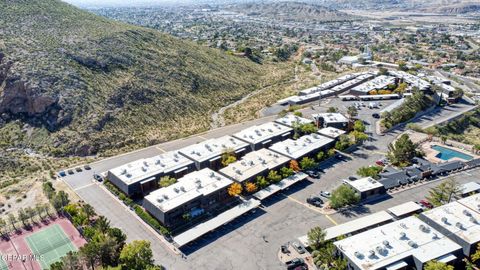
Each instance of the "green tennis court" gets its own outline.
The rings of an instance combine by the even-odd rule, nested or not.
[[[45,229],[26,237],[26,240],[33,254],[38,256],[40,258],[40,262],[42,269],[49,269],[51,264],[57,261],[66,254],[70,251],[77,251],[76,247],[72,243],[70,239],[59,225],[55,223],[55,225]]]
[[[0,259],[0,270],[8,270],[8,266],[6,262],[1,258]]]

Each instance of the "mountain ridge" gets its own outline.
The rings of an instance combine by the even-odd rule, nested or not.
[[[9,0],[0,4],[0,24],[5,25],[0,31],[0,94],[0,129],[13,123],[26,124],[35,138],[12,142],[13,146],[26,146],[60,155],[87,155],[131,144],[146,145],[207,129],[209,113],[256,89],[265,72],[258,65],[246,60],[227,55],[217,50],[201,47],[191,42],[181,40],[153,30],[109,20],[79,9],[57,0]]]

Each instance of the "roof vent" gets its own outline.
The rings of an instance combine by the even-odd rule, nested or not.
[[[363,258],[363,254],[357,251],[355,253],[354,251],[354,255],[359,259],[362,259]]]
[[[186,192],[186,190],[184,186],[181,186],[180,189],[182,192]]]
[[[162,160],[158,159],[155,161],[155,165],[161,165],[161,161]]]
[[[382,247],[381,246],[377,246],[376,249],[376,250],[379,254],[383,254],[384,251]]]
[[[441,220],[443,222],[446,224],[448,221],[449,220],[445,217],[442,217]]]
[[[437,234],[435,233],[432,234],[432,239],[438,239],[439,238]]]
[[[455,224],[456,227],[463,230],[463,226],[462,223],[458,222]]]
[[[472,218],[471,216],[469,220],[471,220],[469,221],[475,224],[477,224],[477,220],[472,216]]]
[[[174,158],[179,158],[179,155],[176,153],[174,153]]]
[[[211,171],[210,176],[212,179],[215,175],[215,173],[213,172],[212,173]]]
[[[430,230],[431,229],[426,226],[422,224],[419,226],[419,229],[423,232],[428,233]]]
[[[168,195],[164,194],[163,197],[166,201],[167,200],[169,199]]]
[[[369,257],[374,257],[375,255],[375,251],[373,250],[369,250]]]
[[[387,247],[389,247],[390,246],[389,241],[385,240],[382,242],[384,246],[385,245]]]
[[[400,232],[400,239],[402,239],[406,238],[406,233],[404,232]]]
[[[174,190],[177,194],[178,193],[181,191],[176,187],[175,186]]]
[[[143,164],[148,167],[149,165],[147,161],[144,161]]]
[[[121,172],[122,175],[127,174],[127,170],[125,169],[124,168]]]
[[[463,210],[463,214],[466,216],[471,216],[471,213],[467,210],[465,210],[467,209]]]
[[[162,203],[164,200],[161,198],[157,198],[157,202],[160,203]]]
[[[142,171],[146,172],[147,170],[147,168],[143,166],[142,165],[142,169],[141,167]]]
[[[129,178],[133,175],[130,173],[128,173],[126,174],[127,178]]]
[[[417,248],[418,246],[414,241],[410,240],[409,242],[408,240],[408,245],[414,248]]]

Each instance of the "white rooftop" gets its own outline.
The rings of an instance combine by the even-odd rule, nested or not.
[[[319,114],[312,114],[312,117],[315,119],[323,118],[326,123],[343,123],[348,122],[348,119],[343,114],[339,113],[321,113]]]
[[[267,122],[267,123],[260,125],[247,128],[233,135],[235,137],[251,144],[254,144],[265,141],[292,131],[292,128],[273,122]]]
[[[327,127],[319,130],[318,133],[325,136],[336,139],[337,138],[341,135],[342,135],[346,133],[346,131],[332,127]]]
[[[385,211],[381,211],[360,218],[325,229],[326,235],[325,240],[329,240],[334,239],[340,236],[346,236],[352,233],[371,227],[387,222],[392,221],[393,217]],[[305,246],[309,246],[308,239],[306,235],[302,236],[297,239]]]
[[[178,182],[167,187],[156,190],[145,197],[144,199],[147,200],[164,212],[167,212],[196,198],[207,195],[224,188],[233,183],[231,180],[212,170],[207,168],[197,171],[195,171],[186,175],[178,180]]]
[[[193,164],[193,162],[187,158],[181,155],[176,151],[172,151],[150,158],[140,159],[112,169],[109,171],[126,184],[130,184],[164,173],[173,172],[177,170]]]
[[[276,122],[285,125],[289,127],[293,127],[296,124],[309,124],[314,122],[313,120],[297,116],[296,116],[292,114],[287,114],[287,115],[283,117],[276,120],[274,121]]]
[[[473,244],[480,242],[480,207],[478,207],[480,203],[480,195],[475,195],[432,209],[421,214],[424,216],[438,224],[451,233],[462,239],[468,243]]]
[[[397,70],[389,70],[389,74],[390,74],[396,77],[401,78],[406,82],[412,86],[417,86],[420,90],[424,90],[430,87],[430,83],[416,76],[403,71]]]
[[[405,203],[389,208],[388,211],[397,217],[399,217],[412,213],[419,211],[423,208],[418,204],[412,201],[410,201]]]
[[[251,178],[261,173],[275,168],[279,166],[288,162],[290,159],[267,149],[259,149],[261,150],[254,151],[247,154],[239,160],[235,162],[230,164],[226,167],[221,169],[219,172],[238,182],[242,182]]]
[[[369,81],[357,86],[351,89],[354,91],[362,92],[366,93],[372,90],[379,90],[384,88],[391,84],[395,84],[395,77],[383,75],[381,75]]]
[[[415,217],[407,217],[407,218],[390,223],[355,235],[339,241],[334,242],[338,249],[352,262],[359,268],[365,270],[382,269],[390,265],[398,263],[411,256],[415,257],[419,261],[423,263],[448,255],[461,249],[461,247],[420,220]]]
[[[352,181],[347,181],[345,182],[356,190],[360,192],[365,192],[371,190],[372,190],[383,187],[383,184],[382,184],[371,177],[367,177],[359,179]]]
[[[289,139],[276,143],[269,147],[269,149],[276,152],[288,157],[292,159],[297,159],[302,157],[314,151],[319,149],[324,146],[333,142],[334,140],[330,138],[314,133],[312,134],[305,135],[296,140]]]
[[[219,138],[211,139],[192,145],[186,147],[179,150],[178,152],[186,156],[195,161],[200,162],[211,159],[218,156],[222,155],[226,150],[231,150],[235,151],[239,150],[248,146],[248,144],[236,138],[227,135]]]
[[[466,183],[461,186],[462,192],[462,194],[469,194],[473,192],[478,192],[480,189],[480,184],[479,184],[476,182],[470,182]]]

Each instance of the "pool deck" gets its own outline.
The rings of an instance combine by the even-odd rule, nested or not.
[[[447,161],[439,158],[437,156],[440,152],[436,150],[432,149],[432,146],[436,146],[435,145],[451,149],[452,150],[462,153],[466,155],[471,156],[475,159],[479,158],[480,156],[477,155],[467,150],[458,148],[447,144],[444,144],[436,142],[426,142],[421,145],[422,149],[425,154],[425,158],[430,161],[434,163],[442,163]],[[453,160],[464,161],[469,161],[458,157],[455,157],[448,160],[449,161],[455,161]]]

